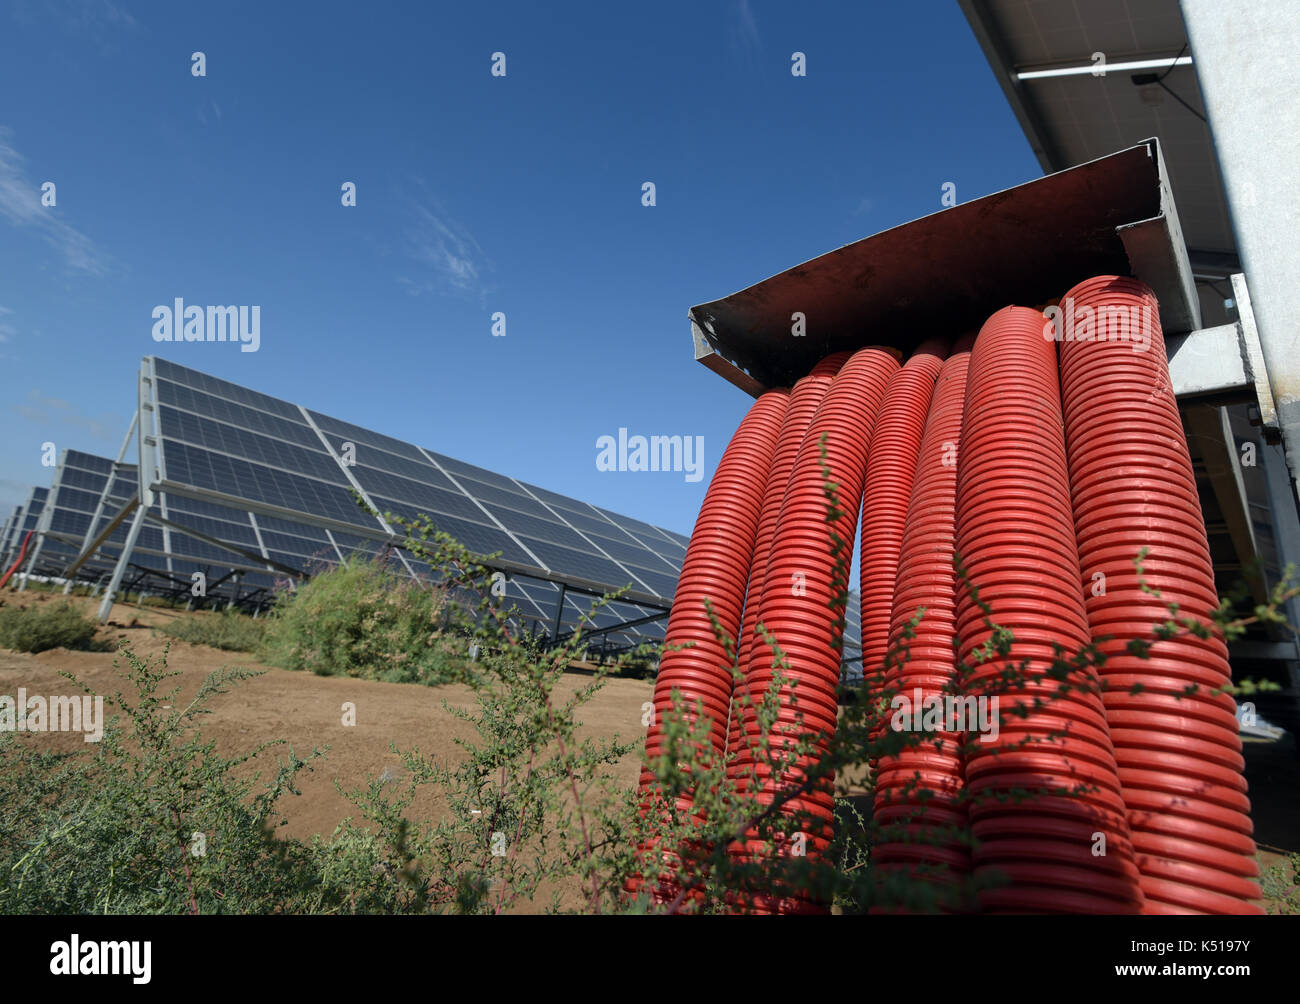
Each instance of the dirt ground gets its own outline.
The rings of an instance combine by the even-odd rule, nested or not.
[[[181,674],[168,684],[182,688],[178,700],[188,701],[209,673],[227,666],[264,672],[209,701],[212,713],[200,719],[202,732],[224,757],[246,752],[265,740],[285,739],[302,758],[314,748],[328,748],[325,760],[299,775],[300,796],[288,795],[279,803],[287,824],[280,832],[299,839],[330,832],[356,809],[336,790],[335,783],[347,790],[364,786],[368,775],[378,776],[386,769],[399,777],[404,775],[401,758],[389,749],[390,741],[403,750],[414,748],[438,760],[461,757],[455,738],[472,738],[474,729],[451,716],[441,704],[474,708],[473,692],[461,685],[433,687],[319,676],[261,665],[245,653],[226,652],[169,638],[152,629],[186,613],[161,608],[116,605],[97,639],[114,644],[125,640],[139,657],[160,656],[169,643],[168,668]],[[130,690],[114,664],[115,652],[85,652],[56,649],[32,655],[0,650],[0,692],[12,695],[22,686],[30,694],[57,695],[78,693],[59,672],[72,672],[98,695]],[[653,682],[613,677],[581,712],[584,735],[634,741],[643,738],[642,703],[652,698]],[[45,733],[33,736],[44,748],[66,750],[88,748],[80,734]],[[639,775],[638,752],[620,760],[614,772],[619,782],[634,787]],[[590,679],[570,672],[557,684],[556,699],[566,699]],[[411,809],[419,816],[443,815],[447,806],[417,799]],[[6,596],[7,602],[51,602],[35,592],[22,597]],[[355,705],[355,725],[343,725],[343,704]],[[93,615],[96,600],[73,598]],[[263,777],[268,776],[275,763],[264,754]]]
[[[472,737],[473,729],[450,715],[441,704],[473,708],[473,692],[460,685],[433,687],[327,677],[263,666],[244,653],[225,652],[170,639],[153,629],[187,613],[163,608],[116,605],[97,638],[114,646],[125,640],[139,656],[158,656],[170,642],[169,669],[179,672],[180,700],[188,700],[209,673],[226,666],[265,672],[212,699],[200,728],[224,756],[234,756],[270,739],[286,739],[299,756],[328,746],[325,760],[299,775],[300,796],[288,795],[279,804],[286,824],[279,832],[302,839],[330,832],[356,809],[335,789],[352,790],[387,769],[399,778],[404,773],[400,757],[389,749],[390,743],[437,758],[460,758],[455,739]],[[1245,752],[1262,869],[1285,864],[1287,855],[1300,851],[1300,763],[1291,738],[1284,744],[1247,743]],[[114,664],[115,652],[76,652],[59,649],[31,655],[0,650],[0,692],[12,695],[22,686],[31,694],[70,694],[75,692],[59,672],[72,672],[97,693],[112,693],[127,686]],[[614,678],[581,710],[582,734],[638,742],[643,735],[642,704],[652,698],[653,682]],[[51,749],[87,749],[80,735],[45,733],[34,738]],[[638,782],[639,748],[616,764],[615,777],[629,788]],[[429,795],[415,801],[410,812],[416,818],[441,818],[448,808]],[[860,778],[841,778],[840,793],[852,796],[859,809],[869,812],[869,799],[861,798]],[[557,687],[557,698],[568,697],[590,678],[580,673],[568,673]],[[56,597],[36,592],[4,598],[9,603],[50,602]],[[356,725],[343,725],[343,704],[354,703]],[[73,598],[93,615],[97,600]],[[273,769],[273,760],[263,759],[263,777]]]

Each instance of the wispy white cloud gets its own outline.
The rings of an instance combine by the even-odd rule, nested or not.
[[[12,144],[12,131],[0,125],[0,216],[16,228],[31,230],[46,243],[62,254],[70,268],[94,275],[104,275],[108,272],[109,260],[88,237],[62,219],[57,208],[42,206],[40,184],[28,178],[24,169],[25,160]]]
[[[729,11],[729,43],[733,52],[746,62],[751,62],[761,52],[762,43],[755,17],[749,0],[734,0]]]
[[[853,216],[862,215],[871,211],[874,205],[873,201],[867,197],[862,197],[853,211]]]
[[[209,123],[208,113],[210,110],[218,122],[223,118],[221,107],[214,99],[209,98],[206,104],[200,104],[197,110],[197,116],[201,124],[207,126]]]
[[[121,55],[126,37],[137,28],[137,22],[131,14],[112,0],[9,0],[8,9],[14,21],[21,25],[35,28],[43,35],[53,32],[59,32],[68,37],[60,40],[96,48],[101,56],[111,58]]]
[[[469,231],[446,215],[435,201],[426,198],[422,201],[411,201],[404,235],[406,255],[421,268],[415,275],[398,275],[398,282],[414,295],[430,292],[482,293],[483,289],[483,273],[492,268],[482,249]]]
[[[118,415],[107,414],[96,417],[83,414],[71,403],[63,399],[46,396],[38,389],[32,389],[25,400],[11,406],[13,411],[23,418],[46,427],[57,425],[70,426],[82,429],[97,439],[112,441],[116,436],[120,436],[125,424]]]
[[[11,341],[18,332],[8,317],[14,312],[8,308],[0,307],[0,360],[8,358],[7,343]]]
[[[39,16],[52,17],[71,29],[83,31],[119,27],[134,27],[135,21],[131,14],[110,0],[15,0],[10,9],[15,19],[21,22],[31,23]]]

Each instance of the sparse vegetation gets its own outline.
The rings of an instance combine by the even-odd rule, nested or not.
[[[1300,915],[1300,853],[1292,853],[1283,861],[1263,870],[1261,874],[1260,884],[1265,899],[1269,904],[1269,913],[1277,915]]]
[[[263,656],[273,665],[325,675],[339,675],[392,682],[443,683],[464,679],[469,664],[467,643],[444,631],[444,591],[418,585],[380,560],[358,557],[314,576],[294,592],[285,592],[266,622]]]
[[[37,653],[60,647],[69,649],[90,650],[97,648],[95,641],[96,623],[69,601],[37,602],[24,607],[9,604],[0,608],[0,647],[22,652]]]
[[[169,676],[165,659],[145,662],[124,648],[119,658],[135,693],[106,699],[117,708],[93,754],[58,755],[33,750],[29,734],[0,733],[0,842],[0,913],[229,913],[312,912],[341,907],[353,893],[349,883],[365,876],[364,867],[337,868],[340,858],[356,863],[365,850],[354,841],[315,847],[274,839],[277,800],[294,789],[294,777],[320,754],[300,760],[291,749],[261,793],[237,768],[280,744],[263,743],[245,755],[226,760],[194,728],[207,700],[254,673],[233,669],[210,675],[188,706],[176,701],[177,691],[163,692],[160,687]]]
[[[226,651],[251,652],[257,651],[264,641],[266,622],[227,608],[219,613],[205,613],[179,617],[158,628],[161,632],[171,637],[194,644],[204,645]]]

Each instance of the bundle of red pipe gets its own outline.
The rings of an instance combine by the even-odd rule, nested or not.
[[[1006,307],[951,348],[927,341],[900,367],[896,351],[873,347],[827,357],[793,387],[762,395],[740,426],[711,483],[683,565],[655,693],[647,755],[665,752],[662,724],[676,690],[692,721],[703,714],[710,756],[726,758],[728,783],[765,806],[803,782],[837,727],[843,594],[861,505],[862,660],[868,700],[996,708],[996,731],[946,717],[915,744],[875,763],[875,822],[881,827],[870,865],[880,875],[903,872],[940,890],[943,908],[959,908],[955,891],[972,875],[980,893],[964,907],[989,912],[1258,912],[1252,831],[1233,701],[1220,691],[1230,680],[1226,647],[1210,619],[1217,602],[1206,535],[1151,290],[1132,279],[1103,275],[1070,289],[1071,315],[1118,318],[1142,328],[1059,335],[1040,310]],[[754,708],[774,682],[772,652],[760,623],[786,656],[778,716],[767,737],[776,750],[810,738],[813,750],[776,771],[752,753],[760,728]],[[832,779],[825,777],[780,807],[804,821],[801,854],[823,856],[833,833]],[[698,896],[679,850],[650,840],[641,847],[655,900],[676,905]],[[753,912],[819,912],[827,907],[807,895],[749,895],[737,904]],[[754,861],[763,849],[754,832],[708,835],[740,860]],[[1209,629],[1156,641],[1170,605]],[[648,769],[641,778],[645,812],[653,812],[655,780]],[[828,514],[827,474],[840,510]],[[1148,658],[1139,657],[1134,641],[1151,642]],[[1068,660],[1091,649],[1105,658]]]

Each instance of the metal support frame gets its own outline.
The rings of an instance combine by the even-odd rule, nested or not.
[[[114,598],[144,523],[147,508],[137,499],[125,506],[119,516],[124,516],[128,509],[134,509],[134,517],[125,543],[104,594],[98,613],[100,623],[106,623],[110,614]],[[120,519],[109,525],[113,528]]]
[[[330,544],[333,548],[341,564],[346,560],[342,551],[334,537],[332,532],[326,527],[324,531]]]
[[[117,475],[118,467],[122,464],[129,446],[136,431],[139,418],[139,409],[137,408],[133,415],[116,457],[112,463],[82,544],[80,554],[84,554],[89,546],[97,524],[102,514],[109,491]],[[71,591],[72,580],[70,577],[64,589],[65,596]],[[65,570],[65,578],[70,574]]]
[[[253,512],[249,511],[247,514],[257,542],[259,550],[266,563],[266,567],[268,571],[275,571],[274,565],[271,560],[263,538],[260,527]]]
[[[161,517],[161,531],[163,543],[162,547],[167,572],[170,576],[174,571],[172,551],[171,526],[166,496],[159,495],[158,501],[158,510]]]
[[[562,582],[559,586],[557,601],[550,634],[551,639],[558,640],[563,618],[563,613],[565,601],[567,593],[567,586]]]
[[[1273,440],[1279,439],[1280,427],[1267,369],[1246,277],[1243,273],[1237,272],[1229,277],[1234,296],[1234,302],[1238,317],[1237,326],[1243,360],[1253,379],[1255,400],[1259,409],[1260,422],[1269,438]]]
[[[49,527],[52,511],[51,503],[59,487],[62,470],[62,463],[56,470],[54,480],[47,496],[45,504],[34,528],[35,542],[31,553],[26,560],[26,571],[17,573],[20,580],[17,586],[17,591],[22,593],[26,589],[29,579],[35,570],[38,557],[44,545],[45,537]]]
[[[139,496],[144,507],[148,510],[154,504],[156,497],[154,486],[166,480],[166,470],[164,460],[159,450],[158,411],[156,400],[156,379],[152,357],[144,357],[138,379],[137,437],[138,449],[138,467],[137,476]]]
[[[1249,509],[1246,490],[1235,441],[1225,407],[1194,405],[1185,409],[1184,424],[1188,439],[1194,442],[1205,466],[1208,479],[1242,569],[1243,576],[1257,603],[1266,602],[1268,591],[1264,572],[1259,560],[1259,550]]]
[[[304,406],[299,405],[298,409],[304,420],[317,435],[323,448],[335,462],[356,493],[365,503],[373,517],[380,525],[388,536],[394,540],[397,536],[391,526],[378,511],[378,508],[348,466],[335,452],[331,443]],[[397,548],[397,555],[410,577],[418,583],[419,579],[403,553]]]
[[[260,570],[260,566],[265,564],[271,569],[291,576],[304,577],[305,573],[299,570],[271,559],[264,554],[258,555],[231,542],[227,542],[172,520],[165,519],[151,513],[148,518],[150,522],[171,528],[183,534],[221,548],[246,559],[250,565],[245,571]]]
[[[670,611],[664,610],[646,616],[617,624],[598,628],[585,628],[581,629],[585,637],[598,638],[628,630],[642,625],[659,621],[670,615]],[[559,644],[573,637],[578,631],[570,631],[553,639],[553,644]]]
[[[97,535],[85,545],[79,555],[65,569],[64,576],[70,578],[100,549],[125,518],[140,507],[139,497],[129,498]],[[118,558],[129,557],[124,551]],[[94,524],[92,523],[89,533],[94,531]]]

